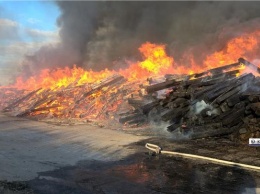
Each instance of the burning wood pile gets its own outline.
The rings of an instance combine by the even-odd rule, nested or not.
[[[120,75],[114,75],[102,80],[98,83],[79,85],[79,86],[73,83],[65,87],[50,89],[42,89],[40,88],[31,92],[22,90],[17,90],[6,88],[2,89],[9,92],[2,92],[2,98],[7,100],[2,102],[3,111],[15,116],[35,116],[43,118],[49,117],[68,118],[109,119],[113,117],[113,112],[115,112],[126,95],[135,91],[126,81],[124,77]],[[17,95],[22,97],[17,99]]]
[[[250,137],[260,137],[260,127],[257,123],[260,119],[260,77],[255,76],[260,74],[260,69],[256,66],[243,58],[239,58],[238,62],[223,66],[216,66],[204,72],[189,74],[186,69],[174,65],[174,59],[166,54],[164,45],[158,45],[146,43],[139,48],[144,57],[144,61],[133,63],[124,70],[113,71],[105,70],[100,72],[86,71],[77,67],[54,71],[51,73],[47,70],[36,76],[29,78],[25,81],[18,80],[13,86],[0,87],[0,107],[2,111],[13,116],[27,117],[41,119],[64,119],[116,121],[128,127],[134,127],[146,125],[159,125],[167,126],[167,131],[193,138],[199,138],[231,134],[237,139],[246,140]],[[196,72],[206,68],[196,65]],[[213,62],[218,61],[217,55],[212,55]],[[184,74],[166,74],[170,72],[176,72]],[[230,61],[230,55],[225,55],[228,56],[226,61]]]
[[[142,97],[137,97],[128,99],[128,103],[134,107],[134,111],[128,113],[120,118],[119,122],[130,125],[151,122],[157,125],[163,123],[168,125],[167,129],[170,133],[177,131],[192,138],[200,138],[212,136],[218,136],[230,134],[242,140],[248,140],[249,137],[259,137],[260,133],[260,129],[258,123],[260,120],[260,78],[255,76],[251,73],[249,73],[237,76],[241,67],[246,66],[259,73],[260,69],[244,59],[240,58],[237,63],[232,64],[208,70],[208,71],[188,76],[183,80],[171,79],[175,76],[166,76],[166,81],[145,87],[147,94]],[[157,98],[158,93],[166,88],[171,90],[164,99]]]

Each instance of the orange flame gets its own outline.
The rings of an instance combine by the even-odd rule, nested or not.
[[[148,42],[147,42],[143,44],[142,44],[139,50],[142,53],[144,60],[140,62],[134,63],[130,63],[130,65],[127,69],[121,70],[120,69],[119,73],[124,76],[130,81],[134,81],[147,78],[147,77],[159,75],[164,75],[165,73],[169,73],[169,71],[173,72],[172,68],[174,61],[173,57],[171,57],[167,56],[165,49],[165,45],[160,44],[160,45],[153,44]]]
[[[106,69],[102,71],[98,72],[95,72],[91,70],[87,71],[81,68],[74,65],[73,68],[66,67],[62,69],[59,68],[55,70],[50,71],[52,70],[46,69],[42,70],[39,76],[33,76],[28,79],[24,81],[23,81],[22,77],[18,77],[15,84],[14,83],[13,87],[22,89],[26,89],[30,90],[38,88],[51,89],[66,87],[71,84],[75,83],[75,85],[81,85],[87,83],[92,83],[105,78],[112,75],[115,71],[110,71]]]
[[[157,45],[147,42],[140,47],[139,50],[144,56],[145,60],[139,63],[139,65],[140,67],[156,74],[158,74],[160,71],[168,69],[173,63],[173,58],[167,56],[166,52],[165,51],[165,45]]]
[[[202,64],[195,64],[194,57],[192,54],[184,56],[183,57],[188,59],[190,63],[190,67],[188,68],[182,65],[174,63],[173,57],[166,56],[165,45],[158,45],[147,42],[140,46],[139,51],[142,53],[144,60],[136,63],[130,63],[128,68],[119,70],[118,72],[105,69],[105,70],[98,72],[90,70],[87,71],[82,68],[74,66],[73,68],[66,67],[62,69],[50,70],[48,69],[42,70],[38,76],[33,76],[24,81],[21,77],[17,77],[16,83],[11,87],[30,90],[38,88],[47,88],[52,89],[65,87],[71,84],[81,85],[84,84],[97,82],[113,74],[118,73],[122,75],[130,81],[135,81],[152,76],[162,75],[166,73],[179,74],[189,74],[198,73],[213,68],[236,62],[239,57],[243,57],[249,60],[252,59],[252,53],[256,54],[257,49],[259,48],[260,38],[260,31],[255,31],[250,33],[246,33],[230,40],[227,43],[222,50],[214,52],[206,57]],[[250,72],[246,67],[241,67],[241,71]]]
[[[172,57],[167,56],[165,49],[165,45],[158,45],[147,42],[139,48],[140,52],[143,54],[144,60],[140,62],[136,63],[130,63],[128,68],[119,70],[118,72],[105,69],[101,71],[97,72],[90,70],[87,71],[82,68],[78,67],[74,64],[73,68],[66,67],[62,69],[60,68],[53,70],[46,69],[42,70],[38,76],[33,76],[24,81],[22,77],[18,77],[15,84],[11,86],[13,87],[23,89],[31,90],[39,88],[49,89],[53,89],[57,88],[66,87],[71,84],[82,85],[88,83],[94,83],[99,81],[116,73],[118,73],[126,77],[130,81],[136,81],[140,79],[144,79],[147,77],[155,75],[162,75],[168,71],[171,67],[174,61]]]
[[[107,69],[97,72],[90,70],[87,71],[75,65],[71,68],[67,67],[53,70],[45,69],[41,71],[39,75],[33,76],[24,81],[22,77],[18,77],[15,84],[10,86],[22,90],[15,94],[23,94],[23,90],[33,90],[41,88],[44,89],[37,92],[43,98],[49,100],[39,107],[43,111],[45,106],[52,108],[46,111],[48,114],[52,114],[58,117],[62,115],[66,117],[72,116],[78,118],[82,118],[86,115],[90,118],[98,118],[106,109],[106,113],[109,117],[109,112],[114,112],[127,94],[118,92],[118,88],[113,86],[104,87],[86,98],[83,94],[87,91],[91,91],[95,86],[103,80],[117,74],[124,76],[128,81],[128,87],[127,91],[131,90],[131,92],[136,91],[134,87],[140,87],[135,82],[143,83],[148,77],[161,76],[168,74],[191,74],[204,72],[204,76],[211,74],[206,70],[237,62],[238,58],[242,57],[250,60],[255,59],[251,56],[256,56],[256,53],[259,48],[260,38],[260,31],[244,34],[238,37],[229,40],[222,50],[214,52],[206,57],[202,64],[196,64],[193,54],[187,54],[182,57],[188,60],[190,64],[189,68],[176,63],[173,58],[166,54],[165,45],[159,44],[146,43],[142,44],[139,50],[143,56],[143,60],[135,63],[128,62],[129,67],[118,71],[107,70]],[[251,72],[258,76],[258,73],[243,64],[238,68],[230,69],[225,71],[235,70],[239,69],[237,76],[242,73],[247,73]],[[71,91],[70,96],[63,92],[63,88],[68,89],[68,86],[79,86]],[[50,90],[59,93],[52,99],[47,99]],[[13,91],[10,92],[5,88],[4,93],[12,97]],[[119,93],[120,98],[114,98],[113,93]],[[82,100],[80,105],[74,102],[79,99]],[[6,106],[6,102],[0,102],[0,106]],[[190,79],[196,79],[196,76],[190,76]],[[31,115],[40,114],[37,112],[31,113]]]
[[[206,57],[204,61],[204,65],[209,69],[215,67],[217,67],[236,62],[238,58],[242,57],[246,57],[246,53],[255,52],[259,45],[260,31],[256,31],[251,33],[242,35],[238,37],[234,38],[227,42],[227,43],[224,49],[220,51],[215,52],[212,54]]]

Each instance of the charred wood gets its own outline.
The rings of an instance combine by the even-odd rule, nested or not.
[[[148,86],[146,88],[147,93],[151,93],[164,89],[179,85],[180,85],[180,81],[170,80],[160,83]]]
[[[202,90],[197,92],[193,94],[192,95],[192,99],[205,99],[204,95],[205,96],[206,96],[210,94],[210,93],[214,93],[214,91],[218,90],[218,89],[226,86],[227,84],[220,82],[222,83],[215,84],[211,86],[206,88],[207,89],[202,89]]]
[[[189,103],[187,99],[183,98],[178,98],[172,102],[172,108],[183,107],[189,105]]]
[[[251,94],[248,98],[249,101],[253,103],[258,102],[259,102],[259,96],[252,95]]]
[[[183,98],[190,99],[191,95],[191,93],[189,92],[174,92],[170,95],[177,98]]]
[[[210,101],[214,100],[219,97],[218,103],[222,102],[224,100],[237,92],[241,92],[246,90],[249,82],[250,81],[255,77],[250,74],[249,74],[239,77],[238,79],[232,80],[229,82],[224,83],[215,89],[209,92],[206,96],[206,100]],[[235,89],[235,87],[239,87],[237,88]],[[224,94],[227,93],[226,95]],[[242,84],[242,88],[241,86]],[[233,90],[234,88],[235,90]]]
[[[165,112],[161,115],[161,117],[163,121],[167,121],[175,119],[179,119],[183,116],[189,111],[189,107],[184,107],[182,108],[170,109]]]
[[[234,71],[222,72],[224,73],[213,74],[211,77],[211,79],[214,79],[219,78],[219,79],[223,78],[227,79],[232,78],[236,76],[236,74],[240,72],[240,70],[232,70]]]
[[[242,121],[242,117],[244,116],[245,112],[245,107],[241,108],[237,110],[232,112],[232,114],[231,114],[225,118],[224,118],[222,122],[224,127],[225,126],[231,127],[238,124],[238,123]]]
[[[242,92],[246,89],[247,83],[244,84],[240,86],[238,86],[234,88],[229,91],[218,97],[217,96],[216,102],[220,104],[222,102],[233,95],[238,93],[241,92]],[[227,91],[229,89],[228,87]]]
[[[143,116],[143,115],[139,113],[134,113],[136,114],[133,114],[122,117],[119,118],[119,122],[123,124],[128,121],[135,119],[141,116]]]
[[[208,102],[212,102],[214,100],[219,96],[225,92],[229,90],[230,90],[230,86],[229,85],[228,87],[229,83],[224,83],[224,84],[216,86],[213,90],[211,90],[204,94],[204,95],[203,99]]]
[[[230,108],[226,102],[225,102],[221,104],[220,107],[220,108],[222,112],[226,112],[230,110]]]
[[[219,83],[223,81],[223,78],[218,78],[216,79],[212,79],[205,81],[200,82],[200,83],[192,85],[195,87],[202,87],[214,85]]]
[[[227,103],[229,107],[233,107],[234,106],[238,103],[240,102],[240,95],[238,94],[233,96],[232,96],[226,100]]]
[[[137,108],[142,105],[146,103],[142,100],[138,99],[129,98],[128,100],[128,104],[132,105],[134,108]]]
[[[234,110],[244,108],[246,107],[246,102],[242,101],[238,103],[234,106]]]
[[[241,100],[246,100],[247,98],[250,102],[249,97],[250,96],[252,97],[250,98],[258,97],[258,101],[260,101],[260,93],[258,92],[256,92],[252,93],[254,92],[249,92],[247,89],[245,92],[241,93],[241,98],[240,96]]]
[[[222,127],[221,127],[217,129],[207,129],[207,127],[199,127],[203,129],[200,130],[200,132],[194,132],[190,134],[190,138],[192,139],[196,139],[209,137],[220,136],[228,135],[236,131],[237,129],[238,131],[238,127],[241,126],[239,122],[236,126],[226,128]]]
[[[253,103],[249,105],[252,110],[256,112],[256,111],[260,110],[260,102],[256,102],[258,103]]]
[[[137,118],[135,118],[131,120],[126,122],[127,125],[138,124],[142,124],[146,122],[147,120],[148,119],[144,116],[140,116]]]
[[[175,124],[175,123],[167,127],[167,131],[172,132],[179,128],[180,126],[180,124]]]
[[[255,77],[252,73],[248,73],[250,74],[244,74],[238,77],[237,80],[238,81],[240,81],[244,83],[245,82],[249,82],[254,81]]]
[[[160,101],[155,101],[144,105],[140,107],[139,108],[143,114],[147,114],[155,107],[159,105],[160,105]]]
[[[226,70],[237,67],[239,67],[240,63],[236,62],[238,63],[235,63],[219,67],[211,69],[208,71],[211,72],[213,74],[217,74],[221,73]]]
[[[221,121],[230,115],[231,115],[234,110],[233,109],[229,109],[231,110],[225,112],[221,114],[216,117],[216,120],[220,122]]]
[[[223,89],[225,92],[225,88],[226,88],[232,84],[233,84],[237,81],[234,79],[230,80],[221,80],[221,82],[217,83],[209,88],[209,89],[204,95],[204,100],[212,101],[214,99],[223,92]]]
[[[245,110],[245,114],[248,115],[252,114],[252,111],[250,110]]]
[[[182,83],[182,87],[186,89],[190,86],[197,85],[203,81],[203,80],[207,80],[207,79],[211,77],[209,76],[205,76],[207,77],[204,77],[196,79],[185,81]]]

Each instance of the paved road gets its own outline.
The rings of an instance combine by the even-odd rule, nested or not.
[[[147,138],[144,136],[140,137],[118,131],[95,127],[87,125],[67,126],[58,126],[29,120],[20,118],[8,117],[0,113],[0,180],[17,181],[23,181],[30,180],[37,177],[37,173],[51,170],[70,165],[75,165],[78,161],[85,160],[92,160],[111,161],[123,158],[134,152],[134,150],[130,150],[124,147],[129,144]]]
[[[210,163],[203,161],[183,158],[162,156],[149,156],[144,146],[147,141],[161,146],[166,150],[173,150],[186,153],[190,153],[256,165],[260,165],[259,150],[243,145],[238,146],[224,139],[220,140],[190,140],[183,142],[157,137],[150,138],[149,131],[145,131],[142,137],[120,131],[86,125],[60,126],[19,118],[11,117],[0,114],[0,193],[7,194],[99,194],[108,193],[126,194],[139,193],[146,194],[155,193],[206,193],[217,194],[221,193],[260,194],[260,173]]]

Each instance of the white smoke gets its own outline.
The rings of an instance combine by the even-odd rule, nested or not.
[[[202,110],[207,109],[205,108],[213,109],[213,107],[206,103],[204,102],[206,101],[202,100],[198,102],[194,105],[193,109],[195,113],[195,114],[199,114]]]

